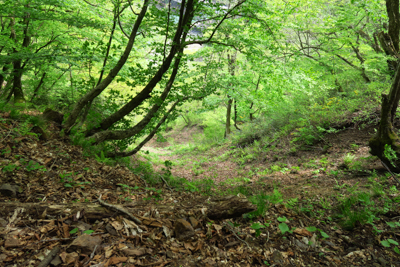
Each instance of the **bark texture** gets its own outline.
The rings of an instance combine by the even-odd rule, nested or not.
[[[24,208],[24,214],[32,216],[38,216],[60,218],[73,215],[78,212],[82,213],[84,210],[85,217],[90,221],[94,221],[114,216],[114,212],[110,212],[107,208],[99,204],[83,203],[59,204],[35,203],[2,202],[0,206],[0,216],[6,218],[14,213],[15,209],[20,208]],[[161,213],[168,213],[173,214],[175,209],[184,210],[188,212],[200,213],[204,212],[204,215],[213,220],[224,219],[239,217],[245,213],[246,213],[256,210],[256,206],[246,199],[235,196],[229,196],[224,198],[207,200],[202,198],[193,200],[193,203],[198,203],[195,205],[186,206],[172,205],[158,205],[157,208]],[[136,203],[133,207],[130,205],[112,205],[118,208],[125,210],[136,216],[137,213],[143,211],[144,207],[149,204],[145,203]],[[147,220],[153,220],[150,218],[146,218],[138,216],[143,222]]]
[[[369,141],[370,153],[378,157],[394,172],[400,172],[400,140],[393,128],[393,124],[400,98],[400,70],[398,62],[399,42],[400,19],[399,8],[399,0],[387,0],[386,3],[387,11],[389,19],[389,29],[388,34],[381,32],[378,36],[382,47],[386,54],[394,56],[397,60],[388,61],[389,65],[396,70],[389,95],[382,94],[381,121],[377,133]]]
[[[114,79],[122,68],[126,62],[133,47],[139,28],[146,13],[148,8],[149,0],[144,0],[143,6],[138,16],[132,29],[130,37],[127,45],[124,51],[116,65],[110,71],[106,78],[105,78],[94,88],[90,91],[84,96],[78,100],[63,127],[65,128],[68,134],[72,127],[75,123],[80,113],[87,103],[91,101],[103,92]]]

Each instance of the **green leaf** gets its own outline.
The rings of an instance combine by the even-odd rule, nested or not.
[[[86,234],[91,234],[95,231],[93,230],[87,230],[82,233]]]
[[[400,251],[398,247],[395,247],[394,250],[397,254],[400,254]]]
[[[388,226],[389,225],[391,228],[395,228],[396,227],[396,223],[394,222],[386,222]]]
[[[390,243],[386,240],[382,240],[384,241],[381,241],[381,244],[385,247],[390,247]]]
[[[251,228],[255,230],[262,229],[260,228],[265,228],[265,226],[259,223],[255,223],[251,225]]]
[[[396,241],[392,239],[388,239],[387,241],[392,244],[396,245],[396,246],[400,244]]]
[[[278,226],[282,233],[282,234],[286,234],[285,233],[290,231],[290,230],[287,224],[285,223],[280,223],[282,224],[278,224],[280,225]]]
[[[79,229],[77,228],[72,229],[69,233],[71,234],[74,234],[78,232]]]
[[[307,230],[311,232],[314,232],[318,229],[316,227],[312,226],[310,227],[306,227]]]
[[[285,217],[279,217],[276,219],[280,222],[286,222],[287,220],[287,218]]]
[[[72,185],[68,183],[66,183],[65,182],[64,187],[72,187]]]
[[[329,235],[322,231],[320,231],[322,237],[325,238],[329,238]]]

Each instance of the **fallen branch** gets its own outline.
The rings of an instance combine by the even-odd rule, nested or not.
[[[251,248],[247,242],[239,237],[231,226],[226,223],[223,224],[235,235],[237,239],[246,244],[249,249],[251,250]]]
[[[381,162],[382,164],[388,171],[397,182],[399,185],[400,183],[396,176],[395,175],[382,160]]]
[[[141,220],[140,220],[136,217],[124,209],[105,202],[101,200],[101,196],[102,196],[101,194],[100,197],[98,199],[99,203],[104,206],[111,209],[122,213],[126,215],[132,220],[138,224],[142,224]]]
[[[60,248],[58,247],[54,247],[41,263],[37,266],[40,267],[45,267],[49,265],[52,260],[56,257],[60,250]]]

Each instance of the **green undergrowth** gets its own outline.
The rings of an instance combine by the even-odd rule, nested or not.
[[[257,206],[257,210],[244,215],[243,218],[255,222],[259,221],[262,218],[266,218],[268,210],[273,205],[281,204],[292,210],[300,215],[302,214],[319,221],[324,224],[329,224],[347,230],[351,231],[361,225],[369,224],[375,227],[378,234],[379,230],[375,225],[382,215],[386,214],[399,208],[400,195],[396,185],[388,186],[388,175],[378,176],[375,172],[368,178],[368,183],[364,186],[356,185],[350,186],[345,183],[334,188],[338,191],[333,191],[332,195],[308,199],[307,201],[296,198],[287,199],[281,192],[277,184],[270,191],[260,190],[254,190],[255,187],[248,180],[241,178],[228,180],[218,185],[214,183],[212,179],[190,181],[180,178],[173,177],[170,172],[171,163],[166,163],[163,175],[165,181],[176,190],[182,190],[191,192],[195,192],[206,195],[241,195],[247,197],[251,202]],[[264,182],[260,179],[260,183]]]
[[[153,175],[154,177],[162,175],[162,180],[167,183],[170,189],[181,191],[195,192],[200,194],[213,196],[236,195],[241,195],[247,197],[251,202],[257,206],[257,210],[242,217],[256,224],[262,218],[266,219],[268,210],[274,205],[284,205],[301,216],[303,214],[308,217],[319,221],[323,224],[341,228],[345,230],[351,231],[362,225],[371,224],[375,229],[377,234],[380,230],[376,225],[382,215],[387,214],[398,209],[400,205],[400,195],[396,185],[388,186],[389,174],[378,176],[375,172],[371,174],[366,185],[362,186],[356,184],[351,186],[346,183],[338,184],[335,187],[332,194],[328,196],[318,196],[304,200],[300,200],[297,198],[286,198],[281,192],[279,184],[275,185],[271,190],[260,189],[254,190],[254,186],[249,179],[240,178],[234,179],[229,179],[218,185],[211,179],[191,181],[182,178],[172,177],[171,172],[172,162],[166,162],[162,172],[157,174],[151,172],[151,165],[144,163],[133,171],[143,174],[147,172],[147,178]],[[155,184],[161,181],[152,180]],[[261,178],[259,184],[264,183]]]
[[[33,111],[37,111],[29,104],[22,103],[10,104],[4,101],[0,103],[0,112],[7,114],[4,118],[0,118],[4,122],[11,119],[13,127],[12,130],[18,134],[24,136],[28,136],[26,135],[32,136],[38,139],[41,134],[37,132],[33,132],[32,130],[35,126],[40,127],[45,134],[47,126],[45,120],[40,116],[33,115],[29,114]]]
[[[179,155],[183,158],[204,154],[213,149],[222,152],[214,159],[220,161],[232,160],[241,166],[264,160],[266,155],[274,155],[274,161],[284,162],[284,155],[293,154],[300,150],[329,149],[329,144],[324,141],[324,135],[341,132],[348,125],[357,125],[360,129],[375,122],[376,107],[380,106],[380,98],[381,88],[389,88],[389,84],[383,84],[371,83],[371,84],[349,90],[344,94],[328,91],[317,98],[309,98],[305,96],[294,98],[286,98],[280,102],[276,102],[257,116],[255,120],[250,121],[239,114],[241,120],[238,131],[232,125],[232,134],[224,140],[225,122],[225,110],[221,107],[211,110],[202,107],[200,102],[176,120],[168,124],[169,131],[159,133],[164,139],[168,139],[171,145],[167,148],[174,154]],[[179,138],[179,133],[187,130],[196,126],[200,132],[193,136],[193,141],[183,144],[174,144],[174,138]],[[280,166],[283,171],[286,167],[290,170],[290,166]]]

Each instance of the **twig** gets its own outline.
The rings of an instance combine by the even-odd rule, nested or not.
[[[49,265],[52,260],[56,257],[60,250],[60,248],[58,247],[54,247],[41,263],[37,266],[40,267],[45,267]]]
[[[170,188],[171,193],[173,191],[171,187],[169,186],[167,182],[163,177],[162,175],[159,175],[160,179],[161,178],[168,188],[169,190]]]
[[[399,179],[398,181],[397,177],[395,177],[394,173],[390,170],[386,164],[381,160],[382,165],[385,167],[392,176],[397,182],[398,183],[400,184]]]
[[[140,175],[137,175],[144,183],[147,188],[148,186],[146,180],[144,179],[145,178]]]
[[[234,229],[230,228],[232,227],[230,226],[226,223],[223,224],[228,227],[228,228],[237,238],[238,239],[247,245],[247,246],[251,251],[251,248],[247,242],[239,237],[238,236],[235,232]]]
[[[49,170],[51,170],[55,163],[58,157],[58,154],[56,154],[56,157],[54,161],[50,167]]]
[[[8,133],[1,141],[2,143],[3,141],[4,140],[11,134],[11,133],[13,129],[13,128],[11,128]],[[14,126],[16,123],[15,121],[13,125],[11,126],[14,127]]]
[[[85,266],[88,265],[93,258],[95,253],[98,246],[99,245],[96,245],[93,250],[93,251],[90,256],[89,260],[84,264]]]
[[[141,220],[140,220],[136,217],[124,209],[105,202],[101,200],[102,195],[100,195],[100,197],[98,199],[99,203],[104,206],[111,209],[122,213],[126,215],[132,220],[136,222],[138,224],[142,224]]]

